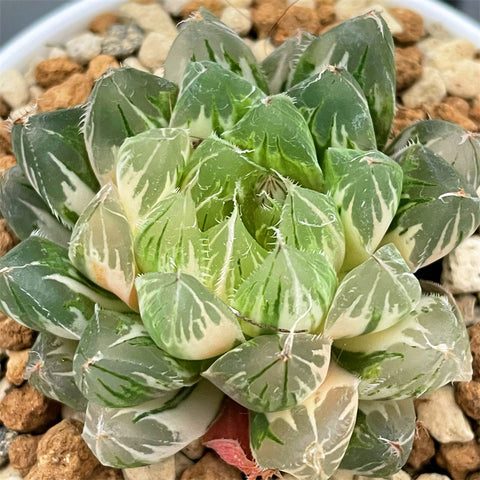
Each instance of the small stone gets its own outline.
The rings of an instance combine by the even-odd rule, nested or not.
[[[124,477],[122,473],[122,470],[104,466],[100,464],[93,470],[91,476],[86,480],[124,480]]]
[[[3,98],[3,97],[0,96],[0,119],[5,119],[9,116],[11,109],[10,107]]]
[[[183,454],[183,453],[179,452],[174,455],[175,461],[175,477],[176,479],[180,479],[185,470],[190,467],[193,466],[194,462],[187,457]]]
[[[101,37],[90,32],[87,32],[74,37],[66,43],[66,49],[70,59],[83,65],[87,63],[92,59],[101,53],[101,49],[102,41]]]
[[[143,65],[138,59],[137,57],[132,56],[127,58],[122,62],[123,67],[124,66],[128,66],[132,68],[146,72],[150,72],[150,70]]]
[[[25,380],[25,373],[27,362],[28,364],[29,349],[15,352],[14,351],[10,352],[9,358],[7,363],[6,372],[6,376],[11,383],[19,387]]]
[[[275,49],[269,38],[263,38],[252,42],[251,49],[254,55],[258,62],[261,62],[272,53]]]
[[[480,120],[480,97],[479,97],[475,99],[474,99],[471,108],[470,106],[469,114],[470,118],[479,124]]]
[[[133,2],[141,4],[149,4],[154,3],[158,0],[132,0]]]
[[[468,117],[470,112],[470,106],[468,102],[464,99],[459,97],[451,96],[447,96],[445,100],[444,99],[444,103],[449,105],[454,108],[461,114],[464,116]]]
[[[455,301],[460,311],[466,326],[470,326],[475,324],[477,322],[475,309],[476,303],[476,296],[469,294],[460,294],[455,296]]]
[[[331,24],[335,21],[335,15],[334,0],[317,0],[316,5],[316,10],[317,16],[321,25],[324,26]]]
[[[391,480],[411,480],[412,478],[406,471],[402,470],[400,470],[400,471],[392,475]]]
[[[474,434],[469,422],[460,408],[455,401],[453,386],[447,385],[433,392],[427,394],[419,398],[416,403],[417,418],[429,432],[432,437],[441,443],[458,442],[468,442],[474,438]]]
[[[189,444],[180,451],[191,460],[197,460],[201,458],[204,454],[206,449],[200,437]]]
[[[0,404],[0,419],[6,427],[24,433],[30,433],[45,430],[58,416],[60,412],[60,404],[48,398],[38,391],[27,382],[19,388],[14,389],[7,394]]]
[[[20,324],[4,314],[0,311],[0,348],[17,351],[23,350],[32,346],[35,340],[36,334],[33,330]]]
[[[468,40],[459,38],[446,41],[439,41],[437,45],[432,44],[432,48],[428,48],[425,52],[426,58],[432,66],[440,70],[444,70],[448,68],[452,65],[461,60],[468,59],[473,59],[475,48],[474,44]]]
[[[415,479],[418,480],[450,480],[450,477],[441,474],[435,473],[425,473],[420,475]]]
[[[119,18],[118,14],[111,12],[107,12],[98,15],[90,22],[89,29],[92,32],[98,34],[105,34],[110,27],[118,22]]]
[[[80,73],[82,69],[81,65],[66,58],[59,57],[59,58],[44,60],[37,64],[35,71],[35,76],[37,83],[43,87],[48,88],[52,86],[57,85],[63,82],[74,73]]]
[[[440,119],[454,123],[458,124],[459,126],[468,131],[473,131],[476,129],[476,125],[468,116],[464,115],[452,106],[445,102],[426,106],[425,109],[429,117],[435,119]]]
[[[2,425],[0,428],[0,467],[4,465],[8,461],[9,457],[9,452],[11,445],[14,441],[18,435],[18,433],[14,431],[9,429]]]
[[[38,101],[38,107],[41,112],[51,111],[56,109],[73,107],[83,103],[86,101],[91,91],[93,84],[93,79],[88,74],[74,74],[61,84],[53,87],[47,90]]]
[[[4,255],[16,245],[19,243],[19,239],[15,235],[8,226],[5,219],[0,219],[0,257]],[[16,163],[15,157],[11,156],[6,157],[13,157],[13,161],[9,158],[4,157],[0,158],[0,168],[5,167],[9,168]],[[2,313],[0,316],[0,322],[2,321],[3,315]],[[2,334],[0,331],[0,338]]]
[[[173,42],[175,38],[166,34],[158,32],[150,32],[145,38],[138,55],[138,58],[141,63],[150,69],[155,70],[163,65]]]
[[[28,67],[24,73],[24,78],[27,83],[27,84],[30,88],[32,85],[36,85],[36,81],[35,72],[36,66],[46,58],[39,56],[35,56],[30,62],[28,66]]]
[[[270,2],[256,2],[251,10],[253,24],[259,38],[263,38],[270,37],[272,34],[275,26],[286,10],[286,0],[274,0]]]
[[[4,172],[13,166],[17,164],[16,159],[13,155],[4,155],[0,156],[0,176],[2,172]],[[2,255],[0,252],[0,256]]]
[[[89,75],[95,80],[99,78],[110,68],[119,68],[119,64],[114,57],[105,54],[101,54],[90,61],[87,73]]]
[[[7,466],[1,469],[0,470],[0,480],[23,480],[23,476],[16,470],[10,465],[7,465]]]
[[[421,422],[416,422],[415,434],[412,449],[408,459],[407,464],[416,471],[420,470],[432,460],[435,455],[435,444],[428,431]]]
[[[426,119],[426,112],[422,109],[414,109],[403,107],[399,105],[397,108],[391,135],[392,134],[393,137],[397,136],[402,130],[416,121]]]
[[[11,136],[9,125],[5,120],[0,123],[0,154],[4,155],[13,153],[12,149]]]
[[[230,6],[227,6],[223,11],[220,17],[220,20],[234,31],[241,36],[246,36],[252,27],[252,22],[250,10],[249,8],[242,8]]]
[[[176,28],[174,23],[169,14],[157,3],[148,4],[144,5],[133,2],[127,2],[120,6],[119,11],[121,16],[131,21],[146,31],[155,31],[163,33],[166,35],[176,35]]]
[[[108,30],[102,42],[102,53],[108,55],[121,59],[130,56],[139,49],[142,44],[144,37],[142,29],[137,25],[132,24],[128,25],[120,25],[116,24],[111,26]]]
[[[470,348],[472,355],[472,359],[473,379],[480,379],[480,323],[476,323],[476,324],[468,328],[468,331],[470,339]]]
[[[185,19],[191,16],[192,14],[200,9],[201,6],[209,10],[218,17],[220,17],[226,5],[220,0],[191,0],[184,4],[181,10],[181,16]]]
[[[441,75],[439,71],[431,67],[424,67],[421,78],[412,86],[403,93],[402,100],[404,105],[409,108],[418,108],[425,104],[437,103],[442,101],[446,95],[447,90]]]
[[[240,471],[234,467],[226,463],[216,454],[212,452],[208,452],[196,463],[192,466],[186,469],[181,477],[181,480],[242,480],[242,475]]]
[[[460,382],[456,384],[455,397],[457,403],[466,415],[475,420],[480,421],[480,382],[473,380],[469,382]]]
[[[442,77],[445,83],[447,90],[450,95],[457,96],[466,99],[473,99],[480,95],[480,83],[478,80],[480,77],[480,61],[466,59],[457,62],[451,65],[448,70],[442,72]]]
[[[473,235],[460,243],[450,254],[444,258],[441,279],[442,284],[453,294],[464,293],[474,293],[480,291],[480,235]]]
[[[398,92],[406,89],[413,85],[422,75],[423,68],[422,63],[423,54],[416,46],[402,48],[400,47],[395,48],[396,87]]]
[[[48,53],[48,59],[62,58],[66,58],[68,55],[66,49],[56,46],[52,47],[51,47]]]
[[[468,473],[473,472],[480,468],[480,447],[474,439],[465,443],[453,443],[440,445],[439,449],[436,456],[436,460],[439,466],[447,470],[453,480],[465,480]]]
[[[190,1],[191,0],[163,0],[163,6],[168,13],[175,17],[179,17],[181,15],[181,11],[184,5]]]
[[[347,470],[337,469],[331,478],[331,480],[356,480],[356,475],[350,471]],[[284,480],[296,480],[296,478],[291,475],[288,477],[286,479],[284,475],[283,477]]]
[[[418,42],[423,37],[424,33],[423,19],[422,16],[410,9],[398,8],[391,8],[390,13],[401,23],[402,27],[401,32],[391,32],[396,40],[401,43],[410,44]]]
[[[34,85],[29,87],[29,91],[30,95],[32,101],[37,101],[40,96],[45,92],[45,89],[37,85]]]
[[[370,0],[338,0],[335,4],[334,10],[337,20],[344,21],[359,15],[360,12],[363,11],[369,7],[371,3]]]
[[[228,0],[228,5],[235,8],[248,8],[252,6],[253,0]]]
[[[273,43],[278,46],[279,45],[292,36],[299,30],[303,30],[315,35],[319,34],[320,24],[316,11],[311,9],[294,5],[290,9],[286,10],[279,20],[274,30],[273,39]]]
[[[16,436],[12,443],[9,450],[9,459],[12,466],[24,476],[28,474],[37,461],[37,450],[38,444],[42,436],[40,435],[23,434]]]
[[[15,388],[9,381],[6,377],[5,377],[0,380],[0,402],[2,402],[6,395],[10,392]]]
[[[143,467],[123,469],[124,480],[175,480],[175,457],[171,456],[155,464]]]
[[[18,108],[25,104],[28,101],[29,97],[28,85],[23,75],[17,69],[10,69],[0,73],[0,94],[5,102],[13,109]]]

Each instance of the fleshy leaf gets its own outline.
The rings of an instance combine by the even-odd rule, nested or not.
[[[112,408],[101,406],[89,401],[84,430],[82,436],[102,464],[117,468],[130,468],[155,463],[174,454],[205,433],[209,425],[214,419],[221,405],[223,394],[207,381],[200,381],[197,385],[175,392],[169,400],[161,399],[152,400],[134,407]]]
[[[118,151],[116,176],[119,194],[127,217],[133,232],[137,227],[138,222],[148,214],[157,206],[158,202],[176,191],[182,173],[190,153],[190,140],[186,130],[174,128],[164,128],[160,129],[152,129],[125,140]]]
[[[242,327],[247,334],[251,336],[258,335],[263,330],[268,333],[278,329],[299,331],[304,330],[310,333],[318,332],[329,308],[337,285],[337,278],[335,272],[328,261],[322,255],[301,251],[280,242],[275,250],[269,253],[264,262],[239,286],[231,305],[240,312],[242,318],[252,321],[253,325],[244,320]]]
[[[36,192],[30,184],[21,170],[19,165],[15,165],[6,171],[0,179],[0,211],[10,227],[17,237],[22,240],[28,238],[32,232],[39,231],[42,236],[55,243],[66,248],[70,238],[71,232],[57,220],[43,200]]]
[[[35,190],[44,200],[54,215],[70,228],[74,225],[78,217],[96,193],[99,187],[98,182],[91,168],[85,146],[83,135],[80,130],[80,124],[84,111],[83,106],[69,109],[58,110],[30,116],[24,125],[20,123],[14,124],[12,131],[12,139],[15,155],[24,173]]]
[[[349,272],[345,277],[337,290],[325,323],[324,333],[334,339],[345,337],[353,337],[386,329],[395,324],[414,309],[421,296],[421,289],[420,284],[407,265],[394,245],[390,244],[382,247],[363,263]]]
[[[247,155],[258,164],[266,168],[275,170],[282,175],[288,177],[306,187],[316,190],[321,190],[323,183],[322,172],[317,162],[314,142],[309,130],[307,123],[290,98],[285,95],[275,95],[263,99],[254,105],[250,109],[234,127],[223,134],[224,138],[241,148],[248,151]]]
[[[359,386],[360,398],[364,400],[399,399],[415,397],[440,387],[452,381],[469,381],[471,377],[471,356],[467,332],[461,318],[456,317],[446,297],[426,296],[421,299],[413,312],[400,322],[385,330],[349,339],[340,339],[334,342],[332,349],[339,364],[361,378]]]
[[[360,86],[352,75],[344,69],[336,66],[325,66],[319,73],[314,74],[293,87],[286,93],[293,98],[296,105],[307,121],[315,143],[320,164],[326,149],[330,147],[342,147],[361,150],[368,150],[376,148],[375,132],[365,96]]]
[[[136,272],[133,247],[133,237],[115,186],[107,183],[92,200],[80,217],[73,230],[69,248],[69,258],[74,266],[93,282],[118,296],[133,309],[137,309],[137,298],[134,283]]]
[[[435,261],[446,255],[462,241],[473,233],[480,223],[480,201],[472,187],[456,171],[453,166],[429,149],[420,145],[413,145],[404,151],[399,161],[403,171],[403,186],[400,205],[391,225],[382,243],[394,243],[410,267],[414,271]]]
[[[203,375],[231,398],[248,409],[259,412],[272,412],[290,409],[302,402],[318,388],[325,379],[329,365],[331,341],[324,338],[303,333],[294,334],[278,333],[270,335],[262,335],[248,341],[229,351],[216,360]]]
[[[180,24],[181,30],[172,45],[165,61],[165,78],[180,86],[184,77],[186,68],[191,61],[198,61],[207,60],[217,63],[242,77],[252,84],[257,86],[265,92],[268,92],[268,86],[265,78],[251,50],[236,33],[224,24],[214,15],[203,7],[196,14]]]
[[[357,378],[331,362],[327,377],[317,390],[304,401],[289,410],[272,413],[251,413],[250,430],[252,451],[256,460],[261,467],[281,470],[291,474],[298,480],[326,480],[331,477],[338,467],[347,447],[354,427],[358,403]]]
[[[412,448],[415,431],[415,412],[412,398],[403,400],[369,401],[360,401],[354,431],[345,455],[339,468],[348,470],[357,475],[372,477],[389,478],[400,470],[407,461]]]
[[[148,334],[138,315],[126,315],[115,312],[97,309],[94,316],[82,335],[73,363],[77,384],[83,394],[89,401],[110,407],[123,407],[136,405],[157,398],[165,398],[166,393],[194,384],[199,378],[201,363],[187,362],[174,359],[158,348]]]
[[[340,148],[329,148],[326,153],[323,165],[326,185],[337,206],[345,230],[346,252],[343,270],[348,271],[365,261],[372,255],[386,233],[398,207],[402,186],[402,171],[398,164],[385,155],[377,151],[363,151]]]
[[[346,68],[356,79],[361,86],[367,99],[377,138],[377,144],[380,149],[386,144],[393,121],[395,100],[395,77],[394,46],[391,33],[386,23],[378,13],[373,10],[366,14],[347,21],[331,29],[314,40],[305,51],[299,61],[291,84],[295,85],[314,73],[318,73],[327,65],[335,65]]]
[[[230,128],[242,118],[254,102],[264,97],[264,93],[245,79],[216,63],[205,61],[188,63],[178,99],[172,114],[170,125],[174,127],[188,128],[191,137],[198,139],[204,139],[212,133],[220,134]]]
[[[198,281],[194,276],[179,273],[149,273],[137,278],[136,282],[139,298],[141,316],[149,334],[158,346],[174,357],[189,360],[202,360],[217,356],[227,351],[244,340],[242,333],[236,318],[230,308]]]
[[[128,307],[113,295],[92,284],[73,267],[68,258],[67,250],[45,239],[34,235],[19,244],[0,259],[0,310],[18,322],[35,330],[51,333],[63,338],[79,339],[94,311],[95,305],[117,311],[129,311]]]
[[[84,125],[86,147],[91,164],[101,184],[115,181],[115,161],[118,149],[126,138],[136,135],[149,129],[168,126],[171,112],[175,103],[178,92],[177,86],[165,79],[152,74],[126,67],[119,69],[111,69],[96,82],[86,106]]]
[[[88,403],[77,387],[74,380],[73,365],[73,359],[78,342],[73,340],[63,338],[44,332],[38,335],[36,340],[29,352],[28,361],[25,373],[25,377],[34,388],[50,398],[65,404],[77,411],[84,411]]]

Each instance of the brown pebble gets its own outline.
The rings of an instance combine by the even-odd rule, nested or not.
[[[471,473],[467,476],[467,480],[480,480],[480,470],[479,472],[475,472]]]
[[[6,119],[9,115],[11,111],[11,110],[10,106],[6,103],[2,97],[0,95],[0,118]]]
[[[453,480],[465,480],[468,473],[476,471],[480,468],[480,447],[474,439],[473,441],[462,443],[452,443],[440,444],[439,450],[437,451],[436,460],[439,466],[447,470]]]
[[[307,31],[312,34],[317,35],[319,32],[321,25],[317,15],[316,11],[306,7],[297,6],[293,5],[284,12],[274,29],[273,42],[277,47],[279,45],[292,36],[299,30]]]
[[[60,84],[75,73],[80,73],[82,69],[81,65],[65,57],[57,57],[39,62],[35,68],[35,77],[38,84],[45,88],[48,88]]]
[[[25,381],[25,374],[26,366],[28,362],[29,349],[10,353],[6,368],[6,376],[9,381],[14,385],[19,386]]]
[[[1,156],[0,157],[0,174],[15,165],[17,164],[16,159],[14,155],[3,155]]]
[[[2,348],[17,351],[23,350],[32,346],[35,340],[36,333],[31,329],[20,324],[4,314],[0,311],[0,348]]]
[[[463,318],[467,326],[473,325],[476,321],[475,308],[476,303],[476,299],[475,295],[469,294],[459,294],[454,296],[455,302],[458,307]]]
[[[121,470],[108,467],[99,464],[94,470],[88,480],[124,480],[123,474]]]
[[[417,471],[421,469],[431,461],[435,455],[435,446],[434,442],[426,428],[425,428],[421,422],[416,422],[415,435],[412,449],[409,457],[407,463],[410,467]]]
[[[0,121],[0,155],[9,155],[13,154],[11,140],[11,136],[9,126],[6,121]]]
[[[89,30],[94,33],[101,34],[105,34],[110,26],[114,24],[118,23],[119,17],[116,13],[111,12],[107,12],[101,14],[97,16],[90,22],[89,26]]]
[[[37,450],[38,444],[41,438],[41,435],[36,435],[24,434],[16,437],[10,445],[8,454],[10,463],[15,469],[19,471],[22,476],[26,476],[35,464],[37,460]]]
[[[194,12],[198,11],[202,7],[206,8],[218,17],[220,16],[225,7],[225,5],[222,1],[218,0],[192,0],[183,5],[181,12],[181,16],[185,19],[191,16]]]
[[[19,240],[12,231],[7,224],[5,219],[0,219],[0,257],[4,255],[16,245],[19,243]]]
[[[181,480],[207,480],[211,479],[220,480],[242,480],[242,473],[236,468],[226,463],[216,454],[212,452],[209,452],[201,458],[198,462],[185,470],[181,477]]]
[[[24,480],[48,479],[53,480],[67,479],[70,480],[84,480],[89,478],[99,463],[81,436],[83,426],[81,422],[73,419],[65,419],[48,430],[42,437],[38,445],[37,452],[37,463]]]
[[[480,129],[480,99],[475,99],[469,111],[469,116],[476,124],[478,129]]]
[[[472,355],[472,359],[473,379],[480,379],[480,323],[478,323],[468,328],[468,332],[470,337],[470,348]]]
[[[60,404],[48,398],[26,382],[21,387],[13,389],[4,398],[0,404],[0,419],[7,428],[24,433],[39,432],[43,431],[51,425],[56,419],[60,412]]]
[[[335,22],[334,0],[316,0],[316,13],[319,21],[322,27],[323,27],[332,23]]]
[[[421,77],[423,70],[422,64],[423,54],[419,48],[415,46],[409,47],[395,47],[396,84],[397,92],[404,90],[412,85]]]
[[[402,130],[414,122],[420,120],[426,119],[426,113],[421,109],[412,109],[398,105],[391,134],[394,137],[398,135]]]
[[[110,68],[119,68],[119,64],[113,56],[104,54],[100,54],[91,60],[88,67],[87,74],[91,76],[95,81],[106,72]]]
[[[54,86],[45,91],[43,95],[38,100],[38,107],[41,112],[51,111],[56,109],[73,107],[83,103],[87,100],[93,85],[93,80],[90,75],[77,73],[68,78],[67,80],[59,85]]]
[[[390,13],[402,24],[402,32],[394,34],[394,38],[400,43],[411,44],[418,42],[424,35],[424,28],[422,16],[415,12],[409,9],[399,8],[391,8]]]
[[[474,380],[469,382],[460,382],[456,385],[455,394],[455,399],[457,403],[467,416],[475,420],[480,420],[480,382]]]
[[[467,117],[469,116],[470,106],[468,102],[464,99],[459,97],[451,96],[447,96],[443,102],[451,106],[461,113],[463,115]]]
[[[287,7],[286,0],[259,1],[257,0],[253,5],[251,9],[252,19],[253,24],[259,38],[264,38],[269,37],[274,33],[273,30],[281,16],[284,14]]]
[[[466,116],[462,114],[456,109],[450,105],[444,102],[431,105],[425,105],[424,107],[428,115],[432,118],[436,119],[440,119],[458,124],[460,126],[464,129],[470,131],[475,131],[477,127],[475,123],[470,119]]]

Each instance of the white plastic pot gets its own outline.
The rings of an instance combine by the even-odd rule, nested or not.
[[[7,44],[0,52],[0,73],[12,67],[24,71],[34,57],[45,55],[49,46],[63,43],[77,33],[86,29],[91,19],[99,13],[110,11],[127,0],[78,0],[66,5],[48,16],[41,19]],[[471,41],[480,48],[480,24],[449,6],[436,0],[387,0],[388,4],[395,7],[410,8],[422,15],[427,23],[439,22],[454,35]]]

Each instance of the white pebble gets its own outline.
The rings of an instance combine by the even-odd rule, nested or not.
[[[228,5],[233,7],[240,8],[248,8],[252,5],[253,1],[254,0],[229,0],[228,3]]]
[[[466,99],[473,99],[480,95],[480,62],[478,61],[465,59],[452,64],[448,70],[442,72],[442,77],[445,83],[448,93],[453,96],[457,96]]]
[[[400,471],[392,475],[388,480],[407,480],[411,480],[411,476],[406,472],[404,470],[400,470]],[[369,477],[363,476],[357,475],[359,476],[354,476],[355,480],[387,480],[385,477]],[[338,480],[336,474],[334,474],[334,480]]]
[[[436,473],[426,473],[418,476],[416,480],[450,480],[450,476],[449,478],[448,476]]]
[[[29,94],[31,99],[36,100],[43,94],[45,90],[41,87],[37,85],[32,85],[34,86],[29,87]]]
[[[187,456],[189,459],[193,460],[197,460],[201,458],[205,452],[205,447],[202,442],[201,438],[199,438],[193,441],[181,450],[183,454]]]
[[[8,393],[15,388],[5,376],[0,382],[0,402],[4,399],[7,394]]]
[[[0,480],[22,480],[23,476],[14,468],[10,465],[8,465],[0,469]]]
[[[441,43],[431,50],[426,52],[426,56],[425,60],[437,69],[441,70],[449,68],[453,64],[464,59],[473,59],[476,49],[473,43],[464,39],[455,39]]]
[[[348,470],[344,470],[340,469],[335,471],[335,472],[331,478],[331,480],[353,480],[355,474]]]
[[[122,61],[122,65],[131,67],[132,68],[146,72],[150,72],[150,70],[143,65],[138,59],[137,57],[131,56],[126,58]]]
[[[347,20],[358,15],[360,11],[367,9],[371,4],[370,0],[339,0],[335,3],[334,8],[337,20],[342,21]]]
[[[50,59],[62,57],[66,57],[68,56],[67,52],[64,48],[58,47],[52,47],[49,51],[48,55],[48,59]]]
[[[189,2],[191,0],[163,0],[163,6],[166,11],[173,16],[180,16],[183,6]]]
[[[155,76],[161,77],[163,78],[165,74],[165,70],[163,66],[161,67],[160,67],[153,72]]]
[[[145,38],[138,54],[138,58],[142,64],[151,69],[154,70],[162,66],[172,45],[174,38],[169,33],[157,32],[150,32]]]
[[[445,43],[444,41],[438,38],[428,37],[418,42],[416,45],[422,52],[425,56],[424,63],[426,63],[427,62],[431,51]]]
[[[238,34],[242,36],[246,35],[250,31],[252,27],[252,21],[250,9],[246,8],[237,8],[229,6],[223,10],[221,15],[220,20]]]
[[[442,41],[452,38],[452,33],[447,29],[443,23],[439,22],[426,22],[424,26],[425,33],[432,38],[439,39]]]
[[[125,480],[175,480],[175,457],[171,456],[155,464],[142,467],[123,469],[123,475]]]
[[[145,4],[141,4],[133,2],[129,2],[122,5],[119,10],[120,14],[138,25],[143,29],[147,31],[153,31],[162,33],[167,36],[172,36],[176,35],[176,28],[174,23],[170,16],[161,5],[157,3]]]
[[[418,108],[425,104],[442,102],[447,92],[445,84],[439,71],[432,67],[425,67],[423,70],[422,77],[411,87],[403,93],[402,98],[404,105],[408,108]]]
[[[35,57],[31,59],[29,63],[28,67],[25,72],[24,70],[23,76],[29,87],[37,84],[37,82],[35,72],[36,67],[40,62],[44,60],[44,58],[40,56],[35,56]]]
[[[66,43],[66,48],[68,56],[73,60],[81,64],[85,64],[101,53],[102,40],[101,37],[90,32],[86,32],[73,38]]]
[[[389,12],[383,5],[376,3],[370,5],[365,9],[359,12],[358,15],[362,15],[367,13],[372,10],[373,10],[381,14],[383,18],[390,30],[392,34],[399,34],[403,32],[403,27],[401,23],[391,14]]]
[[[442,278],[442,284],[454,294],[463,293],[475,293],[480,291],[480,235],[474,235],[465,240],[448,255],[443,259]]]
[[[29,94],[28,85],[22,74],[17,69],[10,69],[0,74],[0,94],[6,103],[13,109],[23,106],[29,99]]]
[[[455,400],[453,386],[447,385],[438,390],[422,396],[417,404],[417,418],[434,438],[441,443],[458,442],[467,442],[474,439],[474,434],[469,422]]]
[[[264,38],[266,39],[261,39],[254,42],[251,47],[253,53],[258,62],[262,61],[272,53],[275,49],[275,48],[268,38]]]

